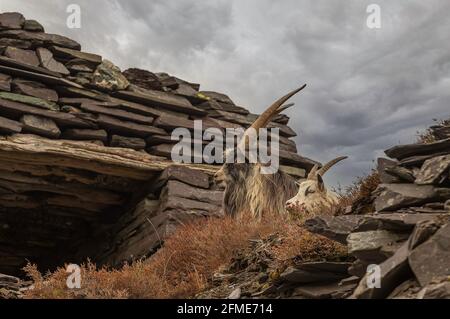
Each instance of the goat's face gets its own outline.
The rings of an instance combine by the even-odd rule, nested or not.
[[[214,180],[216,184],[220,187],[226,187],[227,185],[231,185],[235,183],[245,181],[245,178],[248,178],[250,174],[256,166],[256,164],[244,163],[225,163],[214,175]]]
[[[307,179],[299,183],[298,182],[299,187],[297,195],[290,199],[286,203],[286,210],[289,212],[297,212],[302,210],[306,210],[308,203],[317,202],[321,200],[327,193],[327,191],[324,184],[323,180],[320,176],[316,179]]]
[[[287,201],[285,207],[288,212],[292,214],[306,215],[318,215],[324,210],[331,210],[338,202],[338,196],[333,192],[327,190],[322,177],[325,172],[338,162],[346,158],[347,157],[339,157],[327,163],[319,170],[317,166],[314,167],[309,174],[307,179],[299,182],[299,189],[297,195]]]

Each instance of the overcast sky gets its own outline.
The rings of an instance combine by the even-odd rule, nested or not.
[[[383,150],[400,143],[409,143],[415,140],[417,131],[424,129],[433,123],[433,118],[449,118],[450,92],[450,0],[409,1],[319,0],[222,0],[127,0],[63,1],[0,0],[0,11],[20,11],[28,18],[40,21],[48,32],[66,35],[80,42],[83,50],[100,54],[122,68],[137,67],[157,72],[163,71],[202,85],[202,89],[227,93],[237,104],[247,107],[253,112],[260,112],[276,98],[304,83],[308,84],[307,89],[293,99],[297,106],[285,112],[291,117],[290,125],[298,134],[296,141],[301,154],[323,162],[341,155],[347,155],[351,157],[334,168],[326,179],[329,183],[347,185],[356,177],[368,173],[374,165],[374,158],[383,155]],[[66,6],[75,2],[81,6],[81,29],[69,29],[66,25]],[[366,8],[373,2],[381,7],[381,29],[371,29],[366,26]]]

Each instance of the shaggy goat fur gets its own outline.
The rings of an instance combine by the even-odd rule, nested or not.
[[[223,201],[224,213],[238,218],[242,214],[248,213],[258,220],[265,214],[278,213],[285,213],[285,202],[297,193],[297,187],[295,183],[295,179],[287,174],[280,171],[274,174],[260,174],[260,164],[247,164],[249,163],[235,164],[232,163],[224,165],[225,183],[226,184]]]

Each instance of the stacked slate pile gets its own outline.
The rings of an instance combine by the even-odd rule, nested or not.
[[[0,273],[0,299],[17,299],[22,298],[22,294],[28,284],[15,277],[6,275]]]
[[[186,164],[191,170],[188,175],[198,175],[209,182],[193,183],[190,179],[163,178],[173,163],[170,159],[172,147],[177,141],[171,140],[171,133],[176,128],[194,129],[194,120],[203,120],[203,129],[214,127],[219,129],[248,127],[257,116],[237,105],[225,94],[200,90],[200,85],[183,80],[165,73],[159,73],[133,68],[123,72],[111,62],[96,54],[81,51],[81,45],[72,39],[59,35],[47,33],[37,21],[25,19],[20,13],[0,13],[0,230],[0,272],[17,275],[28,259],[47,269],[71,260],[77,262],[76,256],[90,257],[101,254],[102,260],[120,260],[147,253],[157,246],[166,229],[172,229],[175,221],[197,216],[216,215],[221,213],[219,202],[220,192],[212,183],[211,176],[218,166],[198,164]],[[295,144],[290,138],[297,134],[287,126],[289,118],[279,114],[269,126],[280,129],[280,153],[281,169],[296,177],[302,177],[316,162],[298,155]],[[136,229],[151,230],[154,238],[151,244],[143,242],[144,233]],[[116,234],[104,237],[112,241],[93,241],[100,234]],[[142,211],[153,213],[138,218]],[[194,150],[193,157],[200,156]]]
[[[307,221],[305,226],[311,231],[348,245],[348,252],[357,259],[349,269],[350,280],[357,280],[359,284],[353,293],[352,298],[450,298],[450,138],[449,133],[450,121],[446,121],[430,128],[427,142],[396,146],[384,152],[390,159],[382,158],[378,159],[378,170],[381,183],[372,195],[373,213],[358,214],[365,209],[358,207],[347,210],[350,214],[327,218],[317,217]]]

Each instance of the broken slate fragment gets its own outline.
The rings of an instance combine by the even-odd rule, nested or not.
[[[53,120],[43,117],[32,115],[24,115],[21,119],[21,123],[23,124],[23,128],[24,132],[35,134],[43,136],[50,138],[58,138],[61,133],[58,127]]]
[[[36,54],[33,50],[26,50],[18,48],[12,47],[7,47],[5,50],[4,55],[9,58],[26,64],[34,66],[38,66],[39,64],[39,60]]]
[[[125,90],[129,85],[129,83],[125,76],[121,73],[120,69],[111,62],[107,60],[103,60],[103,61],[96,69],[93,75],[92,84],[98,88],[103,90],[110,91]]]
[[[0,38],[8,38],[28,41],[32,42],[33,46],[51,45],[56,45],[69,48],[71,49],[80,50],[81,47],[79,43],[75,41],[64,36],[59,35],[40,32],[33,32],[25,30],[8,30],[4,31],[0,31]]]
[[[0,91],[10,91],[11,89],[11,78],[9,75],[3,74],[0,73]]]
[[[3,99],[11,101],[16,102],[27,104],[39,107],[40,108],[55,111],[59,111],[59,107],[56,103],[39,98],[30,96],[13,93],[7,92],[0,92],[0,98]]]
[[[408,257],[409,251],[408,247],[409,243],[405,242],[395,253],[395,254],[379,265],[380,269],[379,285],[368,286],[368,282],[370,282],[370,277],[368,281],[368,273],[364,276],[350,298],[353,299],[377,299],[386,297],[400,284],[409,278],[411,274],[411,271],[408,265]]]
[[[58,57],[62,57],[68,59],[77,59],[89,62],[95,65],[102,63],[102,58],[100,55],[89,53],[83,52],[76,50],[61,47],[57,46],[51,46],[50,49],[53,53],[54,55]]]
[[[53,56],[52,52],[45,48],[38,48],[36,51],[40,61],[41,66],[48,70],[59,73],[65,75],[69,75],[70,73],[64,65],[53,58]]]
[[[82,129],[66,129],[63,134],[63,138],[67,139],[78,140],[99,140],[105,143],[107,142],[107,132],[104,130]]]
[[[22,124],[18,122],[5,118],[0,116],[0,132],[8,134],[16,133],[20,133],[22,130]]]
[[[23,27],[23,29],[27,31],[40,32],[44,32],[44,28],[40,23],[35,20],[25,20]]]
[[[408,234],[400,234],[384,230],[374,230],[376,231],[356,232],[350,234],[347,239],[348,249],[348,253],[360,259],[367,261],[380,262],[386,258],[386,254],[382,251],[389,251],[389,246],[397,246],[394,244],[405,240],[408,238]]]
[[[48,88],[44,85],[38,82],[31,81],[19,79],[15,79],[12,84],[13,84],[13,89],[14,93],[17,93],[36,97],[54,102],[58,102],[58,95],[56,91]]]
[[[25,19],[22,14],[15,12],[6,12],[4,13],[0,13],[0,30],[17,29],[21,29],[25,21]]]
[[[145,141],[141,138],[127,137],[117,135],[113,135],[111,138],[110,146],[115,147],[129,148],[131,149],[138,150],[145,149],[146,145]]]
[[[450,276],[450,222],[439,229],[432,237],[412,251],[409,255],[409,264],[421,286],[425,286],[433,280],[441,276]]]
[[[390,211],[409,206],[417,206],[434,200],[437,195],[435,190],[432,186],[426,185],[422,186],[411,184],[381,184],[379,188],[381,192],[379,196],[374,200],[375,208],[378,212],[383,211]]]
[[[385,154],[391,158],[395,158],[399,160],[405,159],[405,158],[413,156],[426,155],[430,155],[435,154],[441,152],[450,152],[450,139],[445,139],[436,142],[430,143],[425,144],[425,143],[421,144],[417,143],[415,144],[401,145],[393,147],[385,151]]]
[[[443,155],[445,156],[440,156],[429,159],[424,162],[421,169],[417,175],[416,184],[422,185],[429,184],[438,184],[446,178],[445,174],[448,174],[450,166],[450,155]]]

